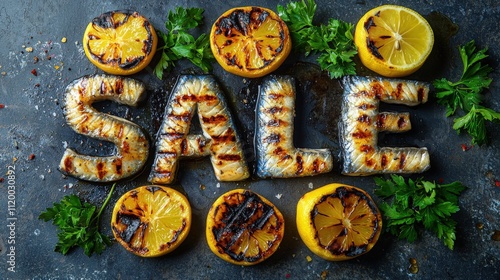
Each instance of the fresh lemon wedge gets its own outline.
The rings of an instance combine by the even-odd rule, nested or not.
[[[415,72],[423,65],[433,48],[434,38],[433,30],[429,24],[419,13],[406,7],[394,5],[382,5],[367,12],[358,22],[356,26],[354,42],[358,49],[358,53],[361,61],[367,68],[381,75],[388,77],[400,77],[409,75]]]

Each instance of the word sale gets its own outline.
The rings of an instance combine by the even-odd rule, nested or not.
[[[221,181],[238,181],[248,178],[249,173],[236,129],[220,87],[211,75],[182,75],[179,79],[168,101],[160,130],[157,137],[155,158],[149,178],[150,182],[157,184],[169,184],[173,182],[180,158],[209,156],[217,179]],[[431,167],[427,148],[413,148],[407,147],[393,148],[377,146],[377,134],[382,131],[389,132],[403,132],[411,129],[409,113],[378,112],[379,102],[386,102],[413,106],[427,102],[429,85],[422,82],[362,77],[345,78],[342,107],[341,144],[344,165],[342,174],[356,176],[383,173],[420,173]],[[129,121],[97,111],[91,107],[92,102],[105,99],[133,106],[143,97],[144,86],[134,79],[102,75],[84,77],[74,81],[67,87],[65,105],[67,122],[77,133],[114,143],[118,149],[115,155],[106,157],[96,157],[79,154],[70,149],[66,150],[61,160],[59,168],[62,172],[80,179],[99,182],[116,181],[132,175],[142,168],[148,158],[149,142],[139,126]],[[333,160],[332,152],[327,149],[301,149],[293,146],[293,122],[295,107],[295,79],[289,76],[269,76],[261,85],[256,108],[256,139],[257,177],[264,178],[314,176],[332,170]],[[204,134],[194,135],[189,133],[192,118],[197,115]]]

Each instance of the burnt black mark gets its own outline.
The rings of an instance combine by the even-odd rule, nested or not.
[[[352,134],[353,137],[357,139],[363,139],[367,138],[372,137],[372,133],[369,131],[364,131],[358,130]]]
[[[297,154],[296,161],[296,175],[298,175],[302,174],[304,170],[304,166],[303,166],[304,164],[302,156],[298,155]]]
[[[368,31],[372,27],[376,27],[374,20],[374,17],[369,17],[367,21],[365,21],[364,26],[365,30]]]
[[[217,156],[218,159],[226,161],[237,161],[241,160],[241,156],[236,154],[221,154]]]
[[[98,162],[96,166],[97,172],[97,174],[98,178],[102,180],[107,173],[106,167],[103,162]]]
[[[117,220],[117,224],[121,224],[125,225],[125,229],[123,231],[119,231],[115,226],[114,228],[115,230],[119,235],[126,243],[130,243],[130,242],[135,234],[139,229],[141,222],[140,218],[134,215],[129,215],[118,213]]]
[[[401,154],[400,157],[399,168],[400,170],[404,168],[406,163],[406,154]]]
[[[161,187],[157,186],[147,186],[146,189],[147,190],[153,194],[158,191],[165,192],[165,195],[168,196],[168,192],[167,194]]]
[[[400,116],[397,122],[398,128],[400,128],[400,129],[406,126],[407,124],[406,120],[405,118],[401,116],[401,118]]]
[[[274,151],[273,149],[273,154],[279,157],[281,161],[283,161],[291,158],[291,156],[286,150],[281,147],[277,147]]]
[[[371,119],[368,115],[364,114],[360,116],[359,116],[357,120],[359,122],[360,122],[364,123],[369,124],[371,123]]]
[[[381,60],[384,60],[383,56],[382,56],[378,50],[377,46],[376,46],[374,41],[373,41],[368,38],[366,40],[367,47],[372,54],[377,58]]]
[[[263,142],[266,143],[279,143],[281,140],[281,135],[276,133],[273,133],[271,134],[267,137],[263,139]]]
[[[420,104],[423,100],[425,95],[425,89],[423,87],[419,87],[417,91],[417,97]]]
[[[363,145],[360,147],[360,151],[364,152],[365,153],[370,153],[374,151],[374,147],[370,145]]]
[[[387,157],[384,153],[384,155],[382,155],[381,160],[381,166],[384,170],[387,165]]]
[[[121,175],[122,175],[123,169],[122,170],[123,165],[122,160],[121,158],[117,158],[113,160],[113,163],[115,167],[116,174]]]
[[[370,88],[372,96],[375,98],[380,100],[384,94],[385,91],[383,85],[378,82],[374,82],[371,84],[371,88]]]
[[[216,240],[218,248],[232,258],[233,260],[240,261],[254,262],[267,256],[271,252],[261,251],[253,256],[247,256],[243,253],[235,254],[236,248],[239,248],[241,241],[239,237],[246,231],[251,235],[258,230],[262,230],[272,216],[276,214],[274,208],[266,203],[257,195],[249,191],[232,195],[226,198],[226,202],[217,207],[214,217],[222,217],[222,220],[216,220],[212,232]],[[269,241],[269,249],[275,241],[281,239],[277,234],[275,239]],[[276,231],[281,227],[280,222],[277,226]]]
[[[397,99],[401,99],[400,98],[403,92],[403,88],[401,87],[403,87],[402,83],[398,83],[396,89],[393,93],[393,94]]]
[[[73,173],[74,171],[74,166],[73,164],[74,158],[70,156],[67,156],[64,160],[64,167],[63,171],[67,172],[68,173]]]
[[[365,110],[372,109],[376,108],[376,106],[372,104],[363,103],[362,105],[358,106],[358,109]],[[367,95],[367,92],[365,91],[359,93],[362,95]]]
[[[379,129],[381,129],[385,127],[385,123],[387,118],[387,114],[381,113],[377,115],[376,126]]]
[[[224,33],[224,36],[230,38],[234,36],[234,31],[237,31],[241,34],[248,35],[249,25],[259,26],[262,22],[266,20],[269,15],[268,12],[258,7],[252,7],[252,9],[248,12],[242,9],[236,9],[228,16],[220,19],[216,24],[218,28],[217,29],[216,34]]]
[[[228,119],[227,116],[223,115],[217,115],[213,116],[207,117],[202,117],[202,122],[206,124],[217,124],[224,123],[229,120]]]

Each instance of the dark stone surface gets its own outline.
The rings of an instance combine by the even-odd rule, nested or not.
[[[331,182],[342,182],[360,187],[372,194],[375,185],[372,177],[348,177],[340,175],[338,166],[329,174],[308,178],[272,180],[253,179],[237,183],[217,183],[207,159],[182,162],[178,183],[171,186],[187,194],[193,208],[193,227],[187,240],[173,253],[156,259],[142,259],[127,252],[116,243],[102,254],[89,258],[78,248],[65,257],[53,251],[57,239],[55,226],[37,219],[39,213],[67,194],[74,193],[86,200],[98,204],[102,203],[111,184],[93,184],[62,176],[57,167],[65,145],[89,154],[104,154],[113,152],[113,146],[75,134],[65,123],[61,106],[64,90],[70,81],[87,74],[101,73],[85,57],[81,43],[84,29],[90,20],[101,13],[124,8],[138,11],[150,19],[157,29],[163,30],[167,13],[177,6],[201,7],[206,10],[203,32],[208,32],[212,22],[224,11],[232,7],[252,4],[276,9],[277,2],[283,5],[289,1],[234,1],[230,4],[220,1],[22,1],[3,1],[0,5],[0,73],[0,103],[6,106],[0,110],[0,175],[4,180],[0,185],[0,279],[231,279],[318,279],[325,275],[329,279],[500,279],[500,244],[490,239],[494,231],[500,229],[500,188],[495,186],[495,180],[500,180],[500,126],[488,125],[491,141],[488,146],[476,147],[464,152],[461,145],[471,143],[467,135],[457,135],[452,129],[452,119],[445,117],[444,109],[431,97],[428,103],[414,108],[398,106],[394,109],[411,112],[413,130],[405,134],[384,136],[380,145],[427,146],[431,154],[432,168],[422,175],[428,180],[461,181],[470,188],[461,195],[455,251],[449,250],[434,236],[424,232],[416,243],[411,244],[384,233],[371,252],[354,260],[342,262],[327,262],[312,254],[302,243],[295,227],[295,204],[305,192]],[[212,202],[221,194],[236,187],[251,189],[268,198],[281,210],[286,220],[285,238],[277,252],[267,261],[252,267],[235,266],[218,259],[209,249],[205,240],[205,217]],[[491,66],[498,70],[500,55],[498,24],[500,17],[500,2],[493,0],[389,1],[413,8],[429,19],[436,35],[436,45],[426,66],[409,78],[429,81],[442,77],[459,79],[461,67],[457,46],[475,38],[478,47],[488,47]],[[298,108],[296,138],[297,146],[316,148],[325,147],[338,154],[337,127],[340,89],[337,81],[313,77],[314,67],[302,64],[294,66],[297,61],[313,61],[293,54],[277,73],[292,73],[305,88],[313,80],[312,92],[298,92],[305,106]],[[178,74],[191,68],[190,63],[182,62],[163,82],[155,78],[150,67],[133,77],[146,83],[150,97],[137,109],[109,103],[98,104],[99,109],[131,120],[142,126],[153,139],[169,90]],[[222,85],[243,134],[252,139],[254,107],[259,80],[244,79],[230,75],[214,64],[213,73]],[[332,16],[355,24],[364,13],[382,1],[318,1],[317,23],[324,22]],[[8,170],[13,167],[16,173],[15,182],[15,272],[8,272],[9,251],[8,206]],[[137,186],[147,184],[148,163],[146,170],[138,178],[121,182],[102,218],[102,231],[111,236],[109,222],[114,202],[125,192]],[[496,69],[490,76],[495,80],[485,95],[485,104],[500,112],[500,75]],[[413,276],[408,270],[410,257],[418,260],[419,272]],[[245,142],[250,166],[254,166],[251,140]],[[460,27],[453,37],[452,23]],[[360,66],[359,74],[371,74]],[[478,223],[484,224],[483,230],[475,228]],[[34,52],[26,52],[25,47],[32,47]],[[34,64],[35,55],[41,60]],[[37,76],[30,74],[36,68]]]

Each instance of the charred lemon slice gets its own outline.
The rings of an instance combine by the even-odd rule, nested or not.
[[[83,40],[83,48],[88,59],[95,65],[102,70],[108,73],[118,75],[128,75],[136,73],[145,68],[151,61],[156,51],[158,39],[153,27],[147,19],[136,12],[125,10],[121,11],[113,11],[105,13],[93,19],[88,25],[84,33]]]
[[[380,212],[371,198],[366,192],[355,187],[339,184],[330,184],[305,194],[299,201],[297,207],[296,222],[300,237],[311,251],[322,258],[331,261],[347,260],[358,256],[370,251],[378,239],[382,228],[382,220]]]
[[[250,191],[241,189],[237,189],[228,192],[219,197],[214,203],[209,211],[207,219],[206,237],[210,249],[220,258],[233,264],[242,265],[253,265],[262,262],[273,254],[277,249],[284,235],[284,219],[281,213],[273,204],[263,197]]]
[[[265,8],[248,6],[230,9],[221,15],[212,26],[210,37],[210,44],[214,56],[220,65],[227,71],[233,74],[249,78],[261,77],[274,71],[283,63],[289,54],[291,49],[291,40],[287,26],[275,12]]]
[[[126,193],[118,200],[113,210],[111,226],[114,235],[117,241],[129,251],[139,256],[146,257],[156,257],[169,253],[178,247],[185,239],[190,231],[191,223],[191,207],[186,197],[176,190],[166,187],[151,185],[137,188]]]
[[[358,52],[361,62],[368,68],[381,75],[389,77],[400,77],[409,75],[416,71],[422,66],[429,55],[433,47],[434,39],[433,30],[427,21],[417,12],[406,7],[394,5],[382,5],[367,12],[358,22],[355,31],[355,35],[354,42],[358,48]]]

